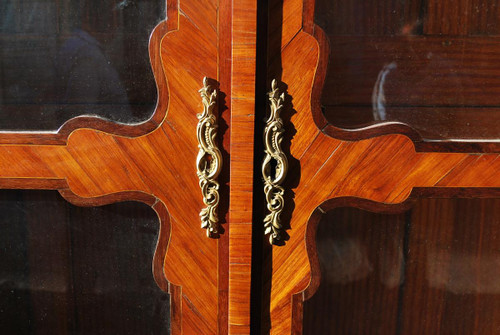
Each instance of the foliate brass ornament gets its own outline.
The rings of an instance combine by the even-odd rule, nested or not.
[[[209,82],[208,78],[205,77],[203,81],[203,87],[199,90],[204,108],[202,113],[197,115],[199,121],[197,127],[197,135],[199,152],[197,158],[197,174],[199,178],[199,183],[203,197],[203,201],[206,207],[202,209],[200,213],[201,221],[201,227],[205,229],[208,237],[213,237],[217,235],[219,230],[217,210],[219,202],[219,184],[216,180],[221,171],[222,163],[222,155],[216,144],[217,128],[217,120],[214,112],[217,105],[217,88]]]
[[[262,173],[264,180],[264,188],[267,204],[267,208],[270,213],[266,215],[264,220],[265,234],[269,234],[269,243],[275,244],[282,239],[282,233],[283,227],[281,223],[281,216],[284,206],[284,190],[281,185],[285,178],[288,170],[288,160],[281,147],[284,132],[282,119],[280,117],[280,113],[283,107],[285,96],[278,88],[276,80],[272,80],[271,90],[268,94],[270,105],[270,114],[266,122],[264,133],[265,157],[262,164]],[[273,161],[276,162],[273,174]]]

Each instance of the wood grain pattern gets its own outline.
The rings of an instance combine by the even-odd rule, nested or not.
[[[160,236],[154,260],[154,276],[161,288],[166,289],[168,280],[173,303],[172,334],[217,334],[219,326],[218,255],[218,239],[208,239],[200,225],[198,214],[203,207],[195,166],[197,150],[196,131],[197,115],[202,109],[199,93],[203,77],[218,79],[218,1],[168,1],[168,21],[160,23],[151,36],[150,55],[159,91],[158,104],[154,116],[148,121],[139,125],[117,125],[97,119],[82,117],[68,121],[57,133],[0,133],[0,187],[5,187],[58,189],[67,200],[80,205],[95,205],[124,200],[138,200],[148,203],[156,210],[161,221]]]
[[[414,325],[418,322],[420,331],[427,333],[435,331],[442,333],[485,334],[496,334],[500,325],[498,317],[499,303],[496,287],[498,275],[494,274],[499,268],[492,265],[497,257],[497,242],[500,203],[498,199],[429,199],[417,202],[412,211],[412,229],[408,242],[411,249],[406,270],[407,289],[403,297],[401,333],[416,334]],[[414,310],[408,306],[425,304],[426,308]],[[425,272],[421,269],[424,257],[428,259]],[[429,279],[426,284],[422,277],[426,272]],[[448,283],[442,280],[445,275],[451,279]]]
[[[301,314],[300,302],[303,298],[291,298],[296,294],[302,294],[319,272],[311,273],[306,242],[307,222],[316,208],[329,199],[359,198],[389,204],[405,202],[414,187],[500,187],[498,172],[500,168],[499,145],[494,143],[491,154],[417,152],[411,138],[397,133],[406,133],[403,128],[389,124],[358,131],[344,131],[327,125],[319,110],[312,110],[312,106],[318,108],[318,102],[310,100],[319,96],[314,90],[320,89],[321,84],[315,77],[317,69],[324,72],[326,56],[322,53],[328,50],[324,44],[319,44],[315,37],[324,42],[324,34],[316,27],[311,31],[297,31],[293,38],[282,43],[284,47],[279,60],[274,59],[275,68],[270,73],[279,73],[278,64],[282,67],[282,80],[288,87],[288,94],[292,97],[293,109],[297,111],[290,119],[297,131],[290,145],[290,156],[300,161],[299,167],[289,173],[285,188],[294,185],[293,211],[288,232],[290,236],[285,246],[274,246],[272,253],[272,265],[270,317],[272,334],[301,333],[300,322],[292,322],[292,310],[295,317]],[[284,0],[283,9],[292,8],[298,16],[302,11],[302,1]],[[305,19],[312,20],[312,15],[308,4]],[[283,31],[287,30],[287,21],[283,20]],[[292,299],[300,303],[292,309]],[[305,22],[304,27],[312,26]],[[325,75],[318,73],[320,79]],[[283,17],[290,16],[284,12]],[[353,141],[356,137],[362,140]]]
[[[51,133],[0,133],[0,187],[54,189],[75,204],[93,206],[127,199],[145,202],[155,209],[161,221],[160,236],[154,260],[154,274],[159,286],[172,294],[172,334],[250,334],[250,310],[252,249],[252,226],[254,203],[254,173],[257,29],[257,4],[256,0],[224,1],[181,0],[167,2],[169,21],[160,24],[151,36],[150,55],[159,91],[157,110],[151,119],[139,125],[119,125],[93,118],[81,117],[68,121],[59,131]],[[479,187],[485,192],[500,186],[498,175],[500,164],[498,142],[465,144],[447,142],[446,147],[423,142],[419,134],[404,124],[390,123],[348,131],[330,126],[320,112],[319,103],[329,52],[325,34],[313,23],[314,2],[299,0],[271,1],[270,7],[279,13],[278,20],[269,19],[270,44],[275,43],[269,61],[269,79],[277,78],[286,84],[292,106],[289,113],[294,130],[288,150],[293,163],[285,187],[294,193],[289,213],[283,215],[290,217],[289,238],[284,246],[274,246],[266,265],[272,272],[272,277],[264,286],[270,289],[270,325],[272,334],[301,333],[302,302],[314,292],[319,274],[311,247],[314,224],[309,225],[326,207],[346,203],[356,203],[359,207],[376,208],[403,203],[416,187],[441,189]],[[221,117],[230,127],[230,133],[221,132],[223,146],[230,152],[230,193],[228,234],[218,240],[208,239],[200,226],[198,214],[203,206],[194,165],[197,152],[196,134],[197,114],[202,110],[198,92],[204,76],[219,80],[231,111]],[[410,20],[416,17],[415,7],[403,10]],[[367,5],[376,8],[376,2],[370,1]],[[457,149],[463,153],[449,153],[451,149]]]
[[[472,140],[480,138],[487,139],[495,139],[498,133],[497,127],[500,123],[497,116],[500,112],[499,108],[471,107],[408,107],[386,106],[385,110],[388,120],[395,120],[407,124],[416,129],[423,138],[437,140],[455,139]],[[358,106],[354,107],[340,106],[323,106],[324,113],[329,122],[337,127],[349,129],[375,124],[378,121],[373,121],[373,108],[370,106]],[[477,149],[468,151],[479,151]]]
[[[317,0],[315,6],[322,15],[318,15],[316,19],[316,23],[328,32],[330,32],[341,35],[360,35],[364,34],[371,35],[390,35],[399,34],[403,30],[421,23],[422,19],[421,15],[423,0],[403,1],[399,2],[367,0],[350,0],[339,2],[333,2],[326,0]]]
[[[231,134],[230,126],[231,122],[231,113],[232,107],[231,103],[232,51],[232,0],[219,0],[219,7],[218,22],[219,26],[218,35],[219,40],[218,45],[219,81],[221,94],[219,96],[219,130],[224,136],[222,137],[223,159],[224,163],[219,180],[221,185],[227,184],[220,189],[222,195],[219,214],[222,226],[224,230],[220,236],[218,244],[219,250],[218,273],[218,335],[227,335],[229,332],[229,275],[229,213],[230,171],[231,169],[228,149],[230,148]],[[222,214],[226,215],[222,218]]]
[[[252,0],[233,1],[232,32],[232,52],[231,127],[231,146],[230,150],[231,178],[230,194],[229,229],[230,240],[229,245],[229,334],[250,334],[250,301],[251,279],[252,239],[253,174],[255,105],[255,85],[257,30],[257,0]]]

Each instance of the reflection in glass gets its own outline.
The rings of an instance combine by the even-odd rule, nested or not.
[[[500,199],[423,199],[418,201],[409,212],[398,214],[377,214],[352,208],[340,208],[328,212],[320,222],[316,238],[322,276],[319,288],[315,295],[304,303],[304,334],[471,334],[490,335],[497,334],[500,327],[500,243]]]
[[[331,50],[327,75],[321,101],[326,118],[335,126],[347,128],[356,128],[369,124],[398,120],[411,126],[427,139],[497,139],[500,132],[500,69],[497,60],[500,56],[500,3],[496,1],[431,0],[427,1],[411,0],[402,1],[372,0],[316,0],[315,22],[324,29],[329,38]]]
[[[0,2],[0,129],[56,129],[66,121],[78,115],[96,115],[115,121],[130,123],[147,119],[153,112],[156,101],[156,88],[149,62],[148,49],[149,36],[153,28],[164,16],[165,1],[153,0],[86,0],[82,1],[70,0],[9,0]]]
[[[93,208],[83,208],[70,205],[54,191],[0,191],[0,198],[0,302],[0,334],[169,334],[169,296],[158,287],[153,278],[151,265],[158,235],[158,219],[153,210],[144,204],[136,203],[123,203]]]

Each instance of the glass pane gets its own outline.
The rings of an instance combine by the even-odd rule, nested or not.
[[[319,225],[316,238],[322,274],[321,284],[315,295],[304,304],[304,334],[468,334],[488,335],[498,334],[500,325],[500,199],[423,199],[418,201],[411,211],[400,214],[376,214],[352,208],[343,208],[332,210],[325,215]]]
[[[0,333],[5,334],[167,334],[169,330],[170,305],[168,294],[160,290],[153,278],[151,265],[158,236],[158,219],[151,207],[138,203],[123,203],[93,208],[81,208],[70,205],[54,191],[9,191],[1,190],[0,195],[0,304]]]
[[[356,128],[364,125],[389,121],[399,121],[412,126],[426,139],[496,139],[500,133],[500,66],[497,60],[500,56],[500,1],[468,0],[406,0],[400,1],[378,0],[316,0],[315,22],[325,30],[331,43],[329,66],[321,101],[326,118],[335,126],[346,128]]]
[[[116,121],[129,123],[147,119],[153,113],[156,102],[156,88],[149,61],[148,50],[149,35],[154,27],[164,16],[165,0],[83,0],[5,0],[0,2],[0,129],[23,130],[39,129],[44,130],[57,129],[66,121],[78,115],[97,115]]]

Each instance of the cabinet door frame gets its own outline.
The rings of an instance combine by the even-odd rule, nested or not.
[[[281,23],[270,29],[269,42],[281,41],[280,45],[270,46],[268,82],[275,78],[284,83],[294,106],[290,121],[296,131],[289,145],[291,160],[296,160],[295,167],[289,167],[294,173],[288,175],[285,185],[294,194],[290,205],[292,213],[284,214],[291,218],[287,232],[289,239],[282,245],[273,247],[264,260],[264,272],[268,271],[272,274],[264,279],[264,302],[270,302],[270,307],[263,306],[263,331],[273,334],[302,334],[302,303],[313,294],[319,282],[320,275],[315,250],[315,226],[321,214],[333,206],[345,205],[383,211],[401,208],[407,205],[416,195],[453,197],[460,194],[479,197],[498,193],[500,181],[496,174],[500,169],[499,161],[500,145],[497,141],[443,142],[424,141],[416,131],[402,123],[388,122],[353,130],[340,129],[328,123],[321,111],[320,98],[330,52],[327,37],[320,27],[314,24],[314,0],[285,0],[271,2],[269,6],[270,23],[281,19]],[[273,19],[273,11],[278,13]]]
[[[124,201],[139,201],[151,206],[158,215],[160,231],[153,262],[153,275],[160,288],[171,295],[171,334],[226,334],[228,307],[228,234],[222,234],[217,238],[208,238],[205,230],[201,228],[199,213],[204,206],[196,169],[196,156],[199,150],[196,138],[197,114],[203,110],[202,100],[198,91],[203,85],[203,78],[207,77],[220,82],[219,92],[229,92],[228,82],[231,60],[227,58],[231,53],[230,33],[227,24],[231,9],[223,3],[230,1],[214,0],[201,4],[187,0],[167,0],[166,5],[166,20],[159,23],[150,36],[149,57],[158,89],[158,98],[154,113],[147,121],[137,124],[121,124],[90,116],[80,116],[67,121],[56,131],[0,131],[0,189],[33,189],[56,190],[70,203],[80,206],[97,206]],[[220,120],[219,139],[227,167],[222,173],[219,180],[223,197],[219,214],[222,225],[227,227],[229,170],[228,158],[229,140],[227,131],[229,116],[224,107],[225,101],[219,97],[217,116]],[[220,15],[225,16],[225,20],[219,20]]]

